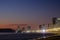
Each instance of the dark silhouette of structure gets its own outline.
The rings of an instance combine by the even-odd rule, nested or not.
[[[19,24],[17,27],[17,30],[14,32],[19,33],[23,31],[21,30]]]
[[[43,28],[42,27],[42,25],[39,25],[39,29]]]
[[[31,26],[29,26],[28,25],[27,30],[31,30]]]
[[[25,31],[25,27],[24,28],[23,26],[22,31]]]
[[[57,18],[55,17],[52,18],[53,25],[57,24],[56,23]]]
[[[0,32],[15,32],[15,30],[8,28],[2,28],[1,30],[0,28]]]

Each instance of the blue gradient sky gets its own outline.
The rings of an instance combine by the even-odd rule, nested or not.
[[[29,24],[45,24],[43,23],[47,24],[45,23],[51,23],[51,18],[54,17],[60,17],[60,0],[0,0],[0,24],[26,24],[24,23]]]

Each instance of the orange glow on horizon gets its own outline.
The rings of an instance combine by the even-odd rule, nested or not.
[[[10,28],[16,30],[18,25],[18,24],[0,24],[0,28]],[[21,30],[24,26],[26,29],[27,26],[31,26],[33,30],[34,27],[36,29],[38,27],[35,27],[39,25],[29,24],[31,25],[27,24],[19,24],[20,28]]]

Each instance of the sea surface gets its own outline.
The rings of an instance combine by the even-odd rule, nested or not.
[[[54,36],[56,34],[46,33],[0,33],[0,40],[30,40],[38,38],[43,38],[51,36]]]

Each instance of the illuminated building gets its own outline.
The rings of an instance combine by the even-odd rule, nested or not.
[[[53,27],[60,27],[60,18],[58,18],[54,17],[52,21],[53,21]]]
[[[57,24],[59,24],[60,26],[60,18],[57,18]]]
[[[27,33],[31,32],[31,26],[27,26]]]

